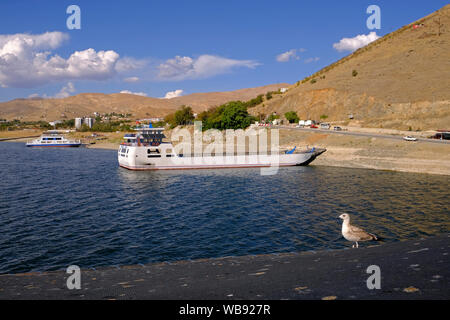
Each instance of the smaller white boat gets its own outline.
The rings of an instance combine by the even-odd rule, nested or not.
[[[44,133],[37,139],[27,142],[26,146],[29,147],[80,147],[82,144],[80,140],[68,140],[61,134],[57,131],[49,131]]]
[[[410,136],[407,136],[403,137],[404,140],[409,141],[418,141],[418,139],[414,137]]]

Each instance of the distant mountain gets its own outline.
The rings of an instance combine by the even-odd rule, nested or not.
[[[161,117],[173,112],[182,105],[190,105],[196,112],[200,112],[210,107],[218,105],[234,100],[240,100],[244,101],[252,99],[258,95],[267,93],[269,91],[275,91],[283,87],[288,87],[290,84],[273,84],[266,86],[223,92],[196,93],[171,99],[163,99],[147,97],[136,95],[119,93],[113,94],[91,93],[84,93],[61,99],[16,99],[8,102],[0,103],[0,118],[28,120],[42,120],[51,121],[65,118],[69,119],[82,116],[87,116],[91,115],[95,112],[104,113],[132,113],[134,118],[151,117]]]
[[[317,119],[327,116],[327,120],[349,122],[349,115],[353,115],[352,123],[364,126],[418,130],[431,129],[450,129],[450,4],[425,17],[383,37],[298,83],[292,86],[286,94],[276,96],[271,100],[251,110],[254,115],[276,112],[281,115],[292,110],[296,111],[301,119]]]

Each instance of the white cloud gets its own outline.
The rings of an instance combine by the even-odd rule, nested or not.
[[[25,48],[44,49],[54,49],[58,47],[65,41],[69,39],[68,35],[61,32],[48,32],[38,35],[24,34],[0,35],[0,56],[9,53],[14,54],[18,56],[26,53]]]
[[[338,43],[333,44],[333,46],[336,50],[340,52],[345,51],[354,51],[369,44],[370,43],[381,37],[376,34],[376,32],[371,32],[367,35],[358,35],[353,38],[345,38],[341,39]]]
[[[297,51],[303,52],[305,51],[301,51],[306,49],[303,49],[299,50],[295,49],[292,49],[288,51],[280,54],[276,57],[276,60],[279,62],[287,62],[291,60],[298,60],[301,58],[297,55]]]
[[[312,58],[305,59],[304,62],[306,63],[310,63],[319,61],[321,59],[318,57],[310,57]]]
[[[54,97],[55,98],[64,98],[68,97],[73,93],[76,91],[73,83],[72,82],[68,82],[67,85],[62,88]]]
[[[69,58],[65,59],[56,54],[52,54],[49,50],[54,49],[62,45],[64,41],[69,39],[69,35],[59,32],[49,32],[37,35],[25,34],[0,35],[0,86],[5,87],[31,87],[48,83],[54,81],[59,81],[79,79],[92,80],[104,80],[113,77],[116,73],[137,68],[142,65],[142,61],[137,60],[130,58],[119,59],[119,54],[112,50],[106,51],[97,51],[91,48],[80,51],[76,51],[69,56]]]
[[[126,71],[139,69],[144,67],[147,63],[147,61],[143,59],[141,60],[129,57],[124,57],[117,61],[117,63],[115,69],[119,72],[124,72]]]
[[[28,97],[28,99],[35,99],[40,98],[40,95],[37,93],[33,93],[35,94],[30,94]]]
[[[138,82],[141,79],[138,77],[128,77],[123,79],[125,80],[123,81],[130,83]]]
[[[260,64],[252,60],[237,60],[225,58],[218,56],[206,55],[202,55],[195,59],[185,56],[186,57],[177,56],[173,59],[169,59],[157,67],[158,71],[158,78],[162,80],[176,80],[176,81],[188,79],[193,79],[206,78],[229,72],[234,68],[241,67],[254,68]]]
[[[141,96],[145,96],[146,98],[147,94],[143,92],[134,92],[127,90],[123,90],[119,92],[122,94],[129,94]]]
[[[170,99],[182,96],[182,95],[184,91],[184,90],[179,89],[177,90],[167,92],[164,98],[162,99]]]
[[[54,95],[52,96],[48,96],[47,94],[43,94],[42,96],[37,93],[32,94],[28,96],[28,99],[32,99],[41,98],[45,99],[58,98],[66,98],[76,91],[75,88],[74,84],[72,82],[68,82],[66,86],[62,87],[60,91]]]

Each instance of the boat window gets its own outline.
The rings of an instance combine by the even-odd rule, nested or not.
[[[148,158],[160,158],[161,156],[162,155],[150,154],[152,155],[148,155]]]

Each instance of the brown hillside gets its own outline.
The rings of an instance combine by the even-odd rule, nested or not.
[[[407,129],[411,126],[413,130],[433,129],[450,127],[450,4],[441,9],[374,42],[292,86],[286,94],[279,96],[252,110],[254,114],[262,113],[267,115],[275,111],[283,115],[288,111],[295,110],[302,119],[309,118],[319,120],[321,115],[327,115],[329,121],[348,121],[348,115],[353,114],[355,119],[352,123],[366,126]],[[414,24],[424,24],[419,29],[413,29]],[[356,77],[352,75],[354,69],[357,73]],[[439,35],[439,21],[441,26]],[[313,78],[316,82],[312,83]]]
[[[196,93],[172,99],[163,99],[147,97],[129,94],[116,94],[84,93],[62,99],[16,99],[8,102],[0,103],[0,118],[28,120],[43,120],[50,121],[63,118],[64,116],[69,119],[82,116],[92,115],[93,112],[106,113],[116,112],[117,113],[132,113],[134,118],[149,117],[157,117],[164,116],[174,111],[182,105],[189,105],[193,107],[194,111],[202,111],[210,107],[222,104],[232,100],[248,100],[253,98],[260,94],[264,94],[269,91],[277,90],[282,87],[288,87],[288,84],[274,84],[260,87],[224,92]]]

